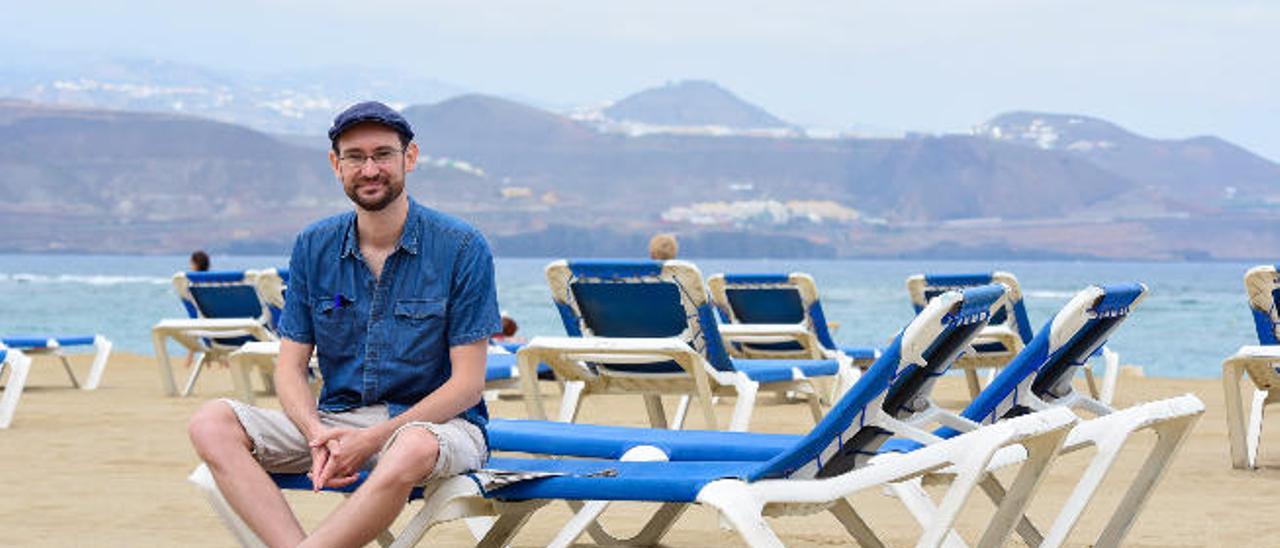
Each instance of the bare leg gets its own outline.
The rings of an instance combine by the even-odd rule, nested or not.
[[[305,534],[279,489],[251,454],[252,444],[232,409],[223,401],[211,401],[202,406],[192,418],[189,425],[189,436],[198,454],[207,465],[226,500],[251,529],[269,546],[294,546],[304,539]]]
[[[434,434],[423,428],[406,428],[397,436],[392,444],[383,454],[367,479],[356,492],[340,506],[303,542],[302,546],[362,546],[372,541],[390,526],[407,502],[410,491],[425,480],[434,468],[439,454],[439,443]]]

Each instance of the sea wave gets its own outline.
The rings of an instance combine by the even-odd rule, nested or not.
[[[130,284],[166,285],[171,283],[171,278],[167,277],[128,275],[115,276],[111,275],[87,275],[65,274],[53,275],[26,273],[0,273],[0,283],[58,284],[75,284],[95,286],[112,286]]]

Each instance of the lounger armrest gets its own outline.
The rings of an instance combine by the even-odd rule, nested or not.
[[[250,330],[263,327],[261,323],[251,318],[229,318],[219,319],[196,318],[192,319],[163,319],[154,326],[153,330],[161,329],[166,330],[194,330],[219,331]]]
[[[721,334],[726,340],[732,340],[736,342],[753,342],[768,343],[794,341],[801,342],[813,336],[804,326],[793,324],[729,324],[718,327]]]
[[[1244,345],[1228,360],[1242,360],[1266,362],[1271,362],[1280,361],[1280,345]]]
[[[822,359],[826,357],[824,350],[816,336],[802,325],[792,324],[729,324],[720,326],[719,330],[726,347],[732,351],[735,343],[752,343],[763,344],[793,342],[798,343],[811,354],[810,359]]]
[[[989,325],[982,328],[975,339],[994,339],[1006,343],[1007,347],[1011,342],[1021,348],[1022,344],[1022,340],[1020,336],[1008,326],[1000,325],[993,326]]]

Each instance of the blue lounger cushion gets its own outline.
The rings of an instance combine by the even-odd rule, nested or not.
[[[93,345],[95,338],[93,335],[63,335],[47,336],[21,335],[19,336],[4,337],[0,339],[6,346],[22,349],[43,349],[49,347],[48,343],[50,339],[54,341],[60,346],[76,346]]]
[[[878,350],[873,347],[840,346],[840,351],[850,358],[856,360],[873,360],[876,358]]]
[[[686,502],[694,502],[700,490],[708,483],[722,478],[746,478],[762,464],[758,462],[631,462],[574,459],[538,459],[495,457],[490,459],[486,468],[506,471],[562,473],[566,475],[521,482],[487,493],[488,497],[509,500],[543,499]]]
[[[510,379],[514,377],[514,369],[516,365],[516,356],[512,354],[488,354],[486,358],[486,373],[485,380],[489,381]]]
[[[486,362],[486,381],[503,380],[513,378],[515,374],[514,372],[517,364],[517,356],[514,354],[506,354],[492,353],[487,355]],[[540,379],[552,379],[550,366],[544,363],[540,363],[537,370]]]
[[[270,476],[279,488],[295,490],[313,490],[313,484],[306,474],[280,473],[271,473]],[[358,473],[360,479],[349,485],[338,488],[326,487],[323,491],[347,493],[353,492],[366,480],[369,474],[368,469]],[[423,494],[423,487],[419,486],[412,489],[408,500],[422,499]]]
[[[833,376],[837,373],[839,366],[837,360],[778,360],[756,359],[740,359],[734,358],[732,362],[735,369],[745,374],[752,380],[757,382],[766,383],[791,380],[793,376],[793,369],[798,370],[807,377]]]
[[[696,430],[669,430],[637,427],[578,424],[550,421],[493,418],[486,427],[493,450],[593,458],[616,459],[635,446],[653,446],[664,452],[671,461],[766,461],[797,444],[803,436],[798,435]]]

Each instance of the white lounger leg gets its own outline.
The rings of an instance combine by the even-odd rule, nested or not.
[[[593,540],[602,545],[631,544],[650,544],[639,540],[656,535],[659,539],[670,528],[671,524],[682,512],[682,508],[673,510],[667,507],[674,506],[683,507],[684,505],[666,504],[655,513],[640,533],[629,539],[623,539],[612,535],[597,523],[597,519],[610,505],[610,501],[568,501],[575,514],[558,533],[548,546],[567,547],[573,544],[584,532],[589,533]],[[641,461],[658,462],[668,460],[666,453],[656,447],[641,445],[630,449],[620,457],[620,461]]]
[[[1118,354],[1109,348],[1104,346],[1102,349],[1103,357],[1105,367],[1101,393],[1094,396],[1105,405],[1112,405],[1118,380],[1120,360]]]
[[[1116,547],[1120,546],[1155,487],[1168,470],[1170,461],[1187,438],[1193,426],[1202,414],[1198,413],[1163,422],[1155,427],[1158,440],[1119,505],[1094,546],[1104,548]]]
[[[734,384],[737,392],[733,414],[731,418],[728,431],[747,431],[751,418],[759,388],[759,383],[748,379],[743,375],[739,375]]]
[[[161,379],[162,389],[166,396],[173,396],[177,395],[177,390],[166,342],[167,337],[166,332],[154,327],[152,331],[153,348],[158,364],[159,375]]]
[[[95,335],[94,340],[95,355],[87,378],[85,383],[82,389],[89,390],[94,390],[99,386],[113,345],[111,341],[100,335]]]
[[[29,358],[10,348],[6,363],[0,363],[0,373],[3,373],[2,369],[8,369],[9,371],[3,394],[0,398],[0,429],[8,428],[13,418],[29,372],[31,362]]]
[[[1246,433],[1247,457],[1250,468],[1256,467],[1265,406],[1271,403],[1269,392],[1255,389],[1250,409]]]
[[[561,406],[557,420],[561,422],[566,422],[570,423],[575,421],[581,406],[581,396],[585,386],[584,382],[580,381],[566,381],[562,387],[562,397]],[[532,382],[536,386],[537,380],[535,377]]]
[[[691,396],[686,394],[681,396],[680,397],[673,417],[670,425],[670,429],[675,430],[683,429],[685,420],[687,416],[691,401]]]
[[[198,356],[193,357],[193,361],[192,370],[184,387],[180,395],[183,397],[189,397],[193,391],[195,383],[197,382],[198,378],[207,365],[209,354],[200,352]]]

